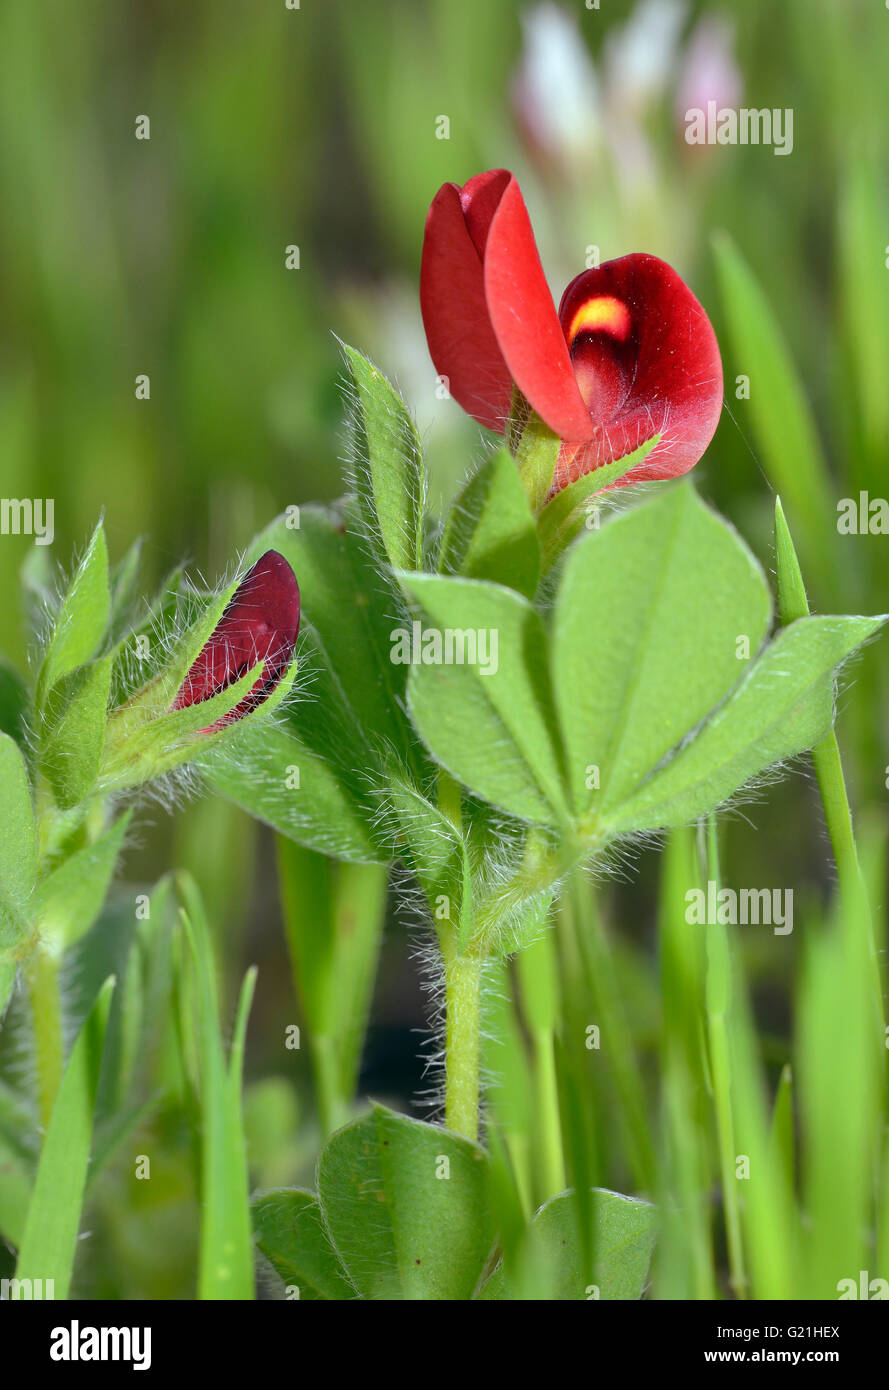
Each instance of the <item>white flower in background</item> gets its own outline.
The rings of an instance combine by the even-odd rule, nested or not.
[[[600,106],[596,73],[575,17],[554,3],[543,3],[522,15],[523,45],[513,85],[513,102],[519,126],[532,151],[544,160],[556,161],[567,170],[586,165],[601,133]]]
[[[685,0],[642,0],[622,26],[611,31],[605,42],[603,52],[603,79],[608,113],[609,141],[616,176],[623,188],[634,197],[648,197],[657,187],[659,178],[658,161],[645,126],[649,111],[671,86],[675,71],[679,41],[687,9]]]
[[[609,34],[604,46],[604,66],[609,98],[618,108],[640,109],[657,100],[669,86],[673,76],[682,28],[687,12],[686,0],[641,0],[624,25]]]

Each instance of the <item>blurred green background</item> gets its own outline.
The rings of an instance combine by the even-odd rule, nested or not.
[[[734,4],[652,0],[560,0],[306,0],[294,11],[281,0],[84,0],[75,8],[38,0],[0,8],[0,323],[0,493],[55,499],[54,560],[67,569],[103,510],[114,561],[143,536],[147,591],[183,556],[209,577],[228,567],[249,538],[287,505],[337,497],[342,488],[342,374],[335,334],[363,349],[398,383],[428,441],[434,498],[447,499],[481,448],[478,430],[451,401],[438,401],[419,314],[417,283],[425,212],[439,184],[503,165],[519,176],[556,299],[595,245],[603,258],[645,249],[672,262],[706,305],[724,350],[727,408],[715,440],[696,472],[698,488],[727,514],[770,568],[773,477],[762,461],[748,401],[735,397],[735,378],[751,370],[727,330],[712,251],[712,235],[726,228],[765,291],[805,385],[835,498],[889,489],[889,112],[889,11],[869,0],[744,0]],[[301,1140],[268,1139],[277,1182],[307,1176],[316,1141],[296,1125],[311,1103],[305,1058],[281,1055],[280,1034],[294,1014],[279,918],[272,839],[227,805],[207,800],[144,817],[126,869],[131,884],[150,883],[171,864],[190,868],[202,886],[233,988],[248,960],[261,966],[247,1061],[253,1083],[299,1082],[255,1102],[261,1124]],[[832,879],[815,796],[806,779],[795,775],[729,828],[726,856],[734,882],[789,885],[820,911]],[[408,1106],[422,1084],[419,1034],[427,1016],[403,921],[388,929],[361,1089]],[[814,605],[823,611],[885,611],[889,590],[889,537],[836,537],[835,516],[823,513],[802,535]],[[886,823],[888,668],[869,654],[843,700],[839,736],[849,756],[853,796],[878,846]],[[640,865],[603,894],[625,963],[631,1017],[642,1044],[657,1008],[657,982],[640,967],[651,947],[656,855],[643,853]],[[685,110],[707,104],[793,109],[794,150],[782,157],[768,147],[689,146],[683,138]],[[766,1041],[784,1035],[795,945],[777,955],[766,935],[745,942]],[[154,1278],[143,1247],[147,1229],[119,1218],[115,1275],[96,1274],[96,1288],[155,1295],[179,1288],[167,1246]],[[0,537],[0,648],[18,665],[27,659],[17,577],[31,541]],[[189,1180],[173,1174],[168,1209],[187,1287]],[[129,1183],[120,1208],[137,1222],[140,1184]],[[135,398],[137,375],[150,376],[150,400]],[[137,117],[150,117],[150,140],[136,139]],[[285,268],[286,247],[299,246],[299,269]]]

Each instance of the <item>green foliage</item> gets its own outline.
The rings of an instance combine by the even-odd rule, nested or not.
[[[29,1107],[12,1088],[3,1083],[0,1087],[0,1172],[2,1176],[0,1183],[0,1231],[9,1244],[20,1249],[33,1185],[32,1156],[25,1138],[31,1118]]]
[[[310,751],[304,742],[279,725],[264,725],[242,732],[236,751],[221,749],[217,756],[205,755],[199,759],[212,787],[262,822],[300,843],[345,860],[362,863],[377,861],[386,856],[375,834],[371,812],[323,757]]]
[[[603,495],[633,468],[641,464],[659,441],[661,436],[656,435],[628,455],[587,473],[561,489],[546,502],[540,514],[538,529],[544,572],[555,565],[570,544],[598,513],[599,507],[592,499]]]
[[[39,674],[37,690],[38,706],[45,707],[51,693],[61,680],[98,655],[107,637],[111,608],[107,545],[101,521],[94,532],[55,617],[52,632]]]
[[[107,655],[97,660],[87,662],[56,682],[49,697],[40,765],[61,808],[70,809],[85,800],[93,788],[100,768],[111,686],[112,656]]]
[[[0,657],[0,731],[10,737],[22,747],[24,743],[24,738],[30,706],[30,696],[27,684],[18,672],[7,662]]]
[[[491,454],[469,477],[453,503],[447,519],[441,544],[438,567],[443,574],[458,574],[468,578],[498,582],[532,599],[540,576],[540,545],[533,515],[514,460],[506,450],[500,449]]]
[[[843,180],[842,196],[837,199],[838,279],[836,299],[845,361],[840,406],[853,441],[848,463],[856,486],[876,486],[883,475],[879,469],[889,425],[889,413],[884,386],[889,370],[889,313],[885,297],[886,239],[883,234],[887,214],[885,192],[865,151],[851,151]]]
[[[401,575],[403,585],[444,642],[453,632],[455,644],[449,665],[446,651],[442,663],[412,666],[407,696],[413,721],[436,760],[467,787],[504,810],[532,822],[551,824],[567,818],[559,749],[553,732],[552,701],[548,686],[545,631],[536,610],[519,595],[494,584],[437,576]]]
[[[885,618],[821,617],[802,619],[779,632],[749,670],[739,687],[689,744],[609,817],[612,830],[664,828],[683,824],[715,808],[767,768],[809,749],[831,728],[834,711],[832,676],[839,666],[884,624]]]
[[[198,1059],[200,1070],[202,1216],[198,1292],[199,1299],[253,1299],[254,1286],[247,1169],[241,1106],[242,1069],[246,1028],[256,977],[255,966],[248,971],[242,984],[230,1050],[227,1060],[219,1028],[219,1010],[212,943],[201,900],[193,881],[182,876],[180,883],[184,921],[194,974],[187,972],[182,982],[185,998],[184,1022],[190,1044],[190,1056]]]
[[[804,390],[781,329],[779,315],[728,234],[720,233],[714,239],[716,264],[727,317],[736,371],[751,378],[749,405],[758,446],[771,483],[788,501],[801,520],[807,555],[813,570],[816,564],[834,577],[836,532],[830,524],[835,514],[832,484],[817,431]]]
[[[515,1299],[526,1285],[532,1292],[525,1295],[552,1300],[640,1300],[646,1283],[656,1232],[656,1212],[652,1205],[609,1191],[593,1190],[590,1215],[592,1263],[585,1263],[584,1245],[574,1192],[565,1192],[551,1199],[540,1209],[529,1226],[519,1273],[513,1282],[507,1277],[503,1265],[498,1266],[480,1292],[480,1299]]]
[[[16,1268],[17,1279],[54,1279],[54,1298],[66,1299],[72,1275],[92,1138],[93,1115],[101,1068],[105,1033],[114,981],[111,977],[103,987],[79,1033],[66,1066],[45,1139],[30,1200]]]
[[[535,609],[518,595],[494,584],[441,576],[401,575],[401,583],[444,642],[449,631],[459,639],[451,658],[413,666],[408,687],[410,714],[435,760],[473,792],[525,821],[557,827],[573,819],[581,842],[688,823],[723,803],[765,770],[812,747],[832,725],[834,672],[883,623],[884,618],[808,618],[761,650],[772,608],[762,569],[732,528],[700,501],[690,484],[682,482],[620,515],[573,546],[560,581],[549,638]]]
[[[424,763],[420,746],[402,710],[407,668],[390,661],[393,624],[398,621],[399,601],[387,578],[372,565],[363,537],[354,530],[354,513],[343,516],[326,508],[301,508],[297,526],[285,515],[253,541],[251,557],[273,546],[289,561],[299,578],[302,610],[300,658],[304,698],[290,703],[272,729],[247,733],[231,758],[210,759],[208,770],[212,783],[285,835],[320,851],[358,862],[386,861],[392,853],[379,827],[377,794],[386,786],[392,764],[416,770]]]
[[[343,350],[350,375],[354,406],[352,422],[354,459],[353,476],[360,505],[360,516],[373,544],[380,543],[381,552],[394,567],[412,569],[422,564],[423,516],[426,484],[422,447],[413,422],[400,396],[386,379],[361,353],[344,344]]]
[[[298,1289],[299,1300],[350,1300],[356,1297],[355,1291],[345,1274],[327,1233],[318,1201],[311,1193],[296,1189],[282,1189],[261,1194],[252,1201],[251,1212],[258,1249],[272,1265],[288,1289]]]
[[[278,861],[285,930],[291,961],[295,995],[299,1000],[313,1055],[322,1131],[328,1133],[348,1119],[357,1083],[362,1046],[375,979],[384,919],[388,873],[385,867],[371,864],[340,864],[281,836],[278,841]]]
[[[493,1244],[494,1233],[486,1204],[486,1161],[482,1149],[457,1136],[374,1105],[370,1115],[342,1129],[330,1139],[318,1162],[318,1191],[327,1229],[338,1257],[360,1297],[370,1299],[469,1299],[478,1283]]]
[[[28,900],[35,884],[37,871],[37,838],[29,779],[23,755],[14,741],[6,733],[0,733],[0,780],[4,809],[2,828],[0,832],[0,951],[15,947],[22,939],[27,929]]]
[[[770,618],[770,601],[763,574],[747,548],[725,522],[703,504],[689,484],[679,484],[611,522],[576,546],[567,561],[557,600],[552,643],[553,680],[566,747],[575,809],[582,816],[594,802],[602,816],[625,799],[658,762],[721,700],[742,674],[747,661],[738,659],[739,641],[755,656]],[[598,768],[598,789],[588,790],[590,763]]]
[[[42,938],[62,953],[72,946],[90,930],[100,913],[113,877],[131,819],[131,812],[127,811],[105,831],[73,853],[41,879],[30,905],[30,915]]]
[[[225,1166],[242,1289],[248,1291],[247,1188],[307,1181],[319,1139],[308,1068],[317,1018],[336,1035],[336,1080],[351,1103],[360,1022],[336,1018],[334,979],[350,1007],[368,988],[377,888],[392,858],[411,871],[429,907],[449,898],[457,950],[533,945],[515,968],[498,966],[485,1007],[486,1167],[504,1179],[490,1221],[504,1260],[482,1295],[519,1298],[640,1297],[647,1232],[602,1271],[590,1210],[604,1200],[650,1218],[651,1209],[602,1190],[620,1185],[658,1200],[652,1297],[836,1298],[840,1278],[889,1277],[889,1160],[883,1023],[885,924],[866,904],[884,901],[887,647],[871,645],[844,689],[837,729],[858,807],[853,828],[833,724],[837,663],[873,630],[870,619],[808,618],[804,575],[817,613],[885,610],[886,536],[836,536],[837,500],[885,494],[889,353],[885,188],[889,127],[880,121],[889,37],[879,6],[750,0],[722,56],[750,90],[792,84],[798,143],[789,161],[761,149],[690,150],[667,129],[696,28],[684,27],[663,83],[617,114],[600,102],[592,126],[539,123],[526,97],[533,68],[513,7],[477,0],[339,8],[309,31],[281,7],[229,7],[223,44],[209,0],[196,0],[186,51],[174,7],[160,7],[150,46],[140,41],[138,8],[87,6],[98,23],[65,25],[48,6],[5,7],[0,39],[14,81],[3,86],[4,318],[11,347],[0,372],[0,442],[10,493],[55,497],[55,546],[5,532],[0,543],[0,727],[23,755],[0,740],[0,1011],[11,993],[0,1045],[0,1229],[10,1242],[69,1269],[78,1226],[92,1232],[73,1290],[90,1298],[186,1298],[194,1293],[202,1193],[194,1150],[205,1133],[224,1157],[210,1177],[208,1284],[224,1265]],[[505,161],[520,175],[546,268],[576,274],[591,236],[607,258],[646,245],[679,268],[714,320],[726,368],[727,411],[695,481],[768,564],[773,534],[768,482],[782,494],[803,567],[780,508],[775,519],[777,614],[787,633],[730,665],[723,642],[760,618],[750,553],[698,502],[682,518],[713,559],[706,569],[692,544],[672,566],[664,533],[619,545],[624,508],[628,535],[679,488],[604,490],[630,460],[545,497],[558,440],[523,460],[538,512],[532,533],[519,467],[502,452],[465,479],[480,433],[453,401],[438,401],[422,338],[415,281],[424,213],[438,184]],[[332,322],[407,385],[428,453],[397,395],[365,358],[349,350],[354,499],[291,544],[306,611],[298,685],[280,704],[210,743],[200,713],[165,724],[176,682],[227,599],[186,589],[176,568],[153,603],[142,598],[177,555],[205,565],[232,554],[280,506],[338,494],[339,360]],[[519,701],[531,687],[552,744],[485,743],[480,731],[411,726],[405,667],[391,664],[391,632],[413,616],[393,569],[414,575],[425,566],[528,599],[534,656],[516,661]],[[250,1145],[251,1174],[225,1140],[201,1077],[204,1033],[186,941],[172,986],[164,892],[151,894],[151,920],[134,921],[133,900],[174,859],[212,879],[223,1031],[245,960],[260,941],[264,1006],[251,1020],[252,1083],[286,1099],[265,1147]],[[691,819],[811,742],[830,840],[821,835],[810,779],[790,779],[720,834],[723,881],[796,891],[795,934],[687,923],[684,897],[714,866],[694,863]],[[319,1198],[285,1187],[252,1203],[258,1250],[304,1298],[359,1296],[333,1248]],[[237,805],[140,818],[130,880],[120,897],[104,892],[125,832],[118,801],[176,751]],[[418,1017],[398,919],[392,924],[372,1085],[401,1104],[416,1082],[401,1069]],[[239,806],[288,837],[287,923],[311,1020],[302,1052],[280,1056],[281,1024],[293,1011],[268,862]],[[46,1115],[47,1079],[108,974],[117,974],[97,1101],[70,1056],[55,1116]],[[633,847],[633,878],[564,874],[557,839],[582,854],[616,836],[671,824],[664,857]],[[576,59],[610,92],[628,33],[623,5],[576,24]],[[104,726],[102,663],[114,655],[109,710],[138,695],[130,736],[159,721],[117,781],[96,782],[95,749],[119,759],[121,721]],[[60,594],[49,559],[78,545],[104,506],[115,565],[108,580],[101,532]],[[163,122],[147,143],[130,140],[133,90],[166,111],[180,158],[163,159]],[[646,164],[629,197],[617,116],[645,138]],[[49,963],[57,1017],[28,965],[35,932],[60,956]],[[360,1206],[343,1182],[357,1231],[385,1232],[386,1201]],[[400,1291],[410,1271],[383,1241],[384,1276]],[[352,862],[321,878],[302,846]],[[370,1144],[371,1190],[384,1196],[383,1150]],[[151,370],[151,402],[133,401],[131,371]],[[461,695],[469,721],[492,733],[491,710]],[[139,633],[159,655],[142,677],[132,646]],[[677,598],[674,612],[641,582],[656,573]],[[355,960],[336,905],[357,908]],[[280,249],[299,240],[303,272],[284,271]],[[132,1180],[134,1154],[152,1153],[151,1183]],[[433,139],[435,110],[453,113],[449,139]],[[79,1181],[88,1149],[89,1219],[82,1219]],[[541,792],[535,769],[553,763],[556,791]],[[147,195],[169,218],[132,217]],[[558,1160],[574,1193],[552,1199]],[[665,667],[671,633],[683,698]],[[717,245],[715,298],[707,239],[723,226]],[[583,1046],[591,1019],[601,1027],[601,1050]],[[626,578],[627,602],[611,582],[611,557]],[[659,872],[657,943],[648,930]],[[637,4],[633,39],[652,34]],[[14,598],[21,568],[27,625]],[[102,86],[110,50],[119,81]]]

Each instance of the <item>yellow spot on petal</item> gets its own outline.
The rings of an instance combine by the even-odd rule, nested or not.
[[[622,342],[629,334],[631,322],[630,313],[625,303],[611,296],[598,296],[585,302],[576,312],[571,321],[568,337],[570,345],[581,332],[605,332]]]

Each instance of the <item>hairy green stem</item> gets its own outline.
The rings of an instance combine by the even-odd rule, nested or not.
[[[445,1119],[446,1127],[474,1141],[478,1138],[480,1085],[479,1078],[481,1007],[482,959],[473,953],[458,954],[452,940],[445,943],[446,1039],[445,1065],[446,1077]]]
[[[443,922],[438,934],[444,962],[446,1014],[445,1067],[445,1123],[448,1128],[474,1141],[478,1136],[481,997],[481,979],[484,958],[474,949],[460,951],[460,941],[471,934],[465,921],[461,925]],[[438,780],[438,806],[444,816],[460,831],[462,823],[462,791],[458,783],[442,768]],[[464,900],[461,911],[472,916],[472,905]]]

